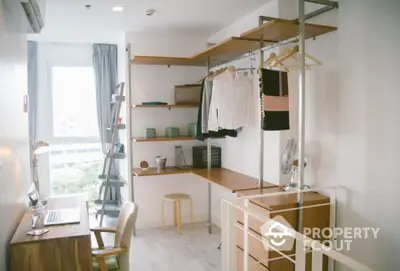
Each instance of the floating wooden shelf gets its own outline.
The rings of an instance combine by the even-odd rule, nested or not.
[[[274,19],[258,27],[253,29],[246,32],[240,36],[241,38],[254,39],[261,39],[262,36],[266,40],[273,42],[279,42],[297,36],[299,33],[299,29],[298,22],[293,20]],[[337,30],[337,27],[322,25],[313,24],[305,23],[305,39],[312,38],[328,33]]]
[[[152,176],[165,175],[180,174],[184,174],[191,173],[191,169],[180,169],[176,167],[166,167],[165,169],[160,172],[157,171],[157,168],[149,168],[146,170],[144,170],[140,168],[134,168],[132,172],[133,175],[136,176]]]
[[[198,61],[204,61],[208,59],[213,62],[224,62],[229,61],[239,56],[260,48],[260,44],[259,40],[253,39],[249,39],[238,37],[232,37],[219,43],[189,58]]]
[[[131,61],[132,64],[141,65],[157,65],[178,66],[205,66],[205,62],[204,61],[200,61],[192,60],[188,58],[174,57],[149,56],[135,56]]]
[[[286,40],[297,36],[299,32],[298,22],[294,20],[272,19],[272,20],[260,26],[243,33],[240,37],[232,37],[219,43],[188,58],[163,57],[151,56],[137,56],[132,60],[132,64],[163,65],[192,66],[204,66],[208,59],[213,62],[227,62],[234,59],[239,56],[254,50],[259,49],[261,36],[263,37],[265,45],[271,44]],[[337,27],[323,25],[311,24],[307,23],[305,26],[305,35],[306,39],[315,37],[337,30]]]
[[[149,105],[135,104],[137,105],[132,105],[133,108],[197,108],[200,106],[197,104],[184,104],[174,105],[168,104],[170,105]]]
[[[133,138],[133,141],[136,142],[155,142],[172,141],[181,141],[196,140],[196,138],[195,137],[183,136],[181,137],[174,138],[162,137],[158,137],[150,139],[145,138],[141,137]]]

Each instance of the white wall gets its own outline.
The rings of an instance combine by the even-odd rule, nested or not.
[[[28,131],[28,114],[23,112],[23,95],[27,94],[26,48],[26,43],[25,36],[21,34],[21,30],[25,30],[24,18],[21,14],[21,9],[18,1],[0,1],[0,123],[1,127],[0,140],[0,185],[1,189],[0,202],[0,250],[0,270],[5,271],[8,260],[7,253],[8,244],[20,220],[25,207],[26,199],[25,195],[28,189],[29,181],[29,154]]]
[[[337,32],[307,43],[307,51],[323,60],[324,66],[313,71],[307,79],[306,146],[307,157],[311,160],[310,167],[306,172],[310,183],[321,186],[336,184],[346,186],[346,192],[340,200],[339,211],[339,224],[349,226],[380,227],[378,240],[356,240],[349,255],[377,270],[399,270],[400,238],[397,232],[400,221],[400,216],[396,208],[400,203],[397,193],[400,189],[397,171],[400,147],[398,140],[400,132],[399,120],[400,112],[398,104],[400,93],[398,89],[400,82],[399,54],[400,34],[398,27],[400,23],[400,2],[395,0],[374,1],[370,0],[342,0],[339,10],[316,18],[314,22],[329,24],[337,24],[339,28]]]
[[[137,223],[137,228],[152,227],[157,227],[161,225],[161,204],[163,196],[168,193],[187,193],[192,196],[194,203],[194,221],[207,221],[207,182],[191,174],[184,175],[171,175],[151,177],[134,177],[135,201],[139,206],[140,212]],[[203,77],[206,72],[205,68],[187,67],[175,67],[132,65],[131,75],[132,79],[131,99],[133,104],[139,104],[145,101],[162,101],[174,103],[174,85],[194,83]],[[146,35],[133,33],[127,34],[127,40],[131,45],[132,55],[180,56],[185,58],[206,47],[206,37],[175,35],[168,33],[160,33],[156,35]],[[166,126],[179,127],[182,135],[187,134],[187,123],[197,121],[197,109],[190,108],[186,109],[155,109],[133,108],[132,113],[132,136],[137,137],[144,137],[144,128],[157,128],[157,135],[164,135]],[[155,156],[162,155],[167,157],[167,166],[175,165],[174,145],[183,145],[184,155],[189,165],[192,161],[192,146],[204,143],[193,141],[182,142],[133,143],[132,150],[134,156],[132,167],[139,167],[140,161],[147,160],[151,166],[155,167]],[[168,205],[166,211],[168,224],[172,224],[172,206]],[[183,211],[183,221],[189,221],[188,204],[184,204]]]

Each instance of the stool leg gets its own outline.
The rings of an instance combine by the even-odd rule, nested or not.
[[[193,202],[191,198],[189,199],[190,207],[190,221],[192,230],[194,229],[193,218]]]
[[[162,202],[162,231],[164,231],[165,225],[165,216],[164,211],[165,199],[163,199]]]
[[[174,208],[173,206],[174,212],[174,225],[177,226],[178,226],[178,221],[177,214],[178,210],[177,212],[178,204],[178,202],[176,201],[173,202]]]
[[[178,235],[181,234],[182,221],[181,220],[181,203],[179,199],[177,202],[177,229]]]

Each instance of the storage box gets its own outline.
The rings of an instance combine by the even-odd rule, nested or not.
[[[200,104],[201,86],[202,85],[195,84],[193,85],[179,85],[175,86],[175,104],[179,105],[180,104],[193,104],[198,105]]]
[[[205,146],[197,146],[193,147],[193,168],[200,168],[202,169],[207,168],[207,147]],[[221,166],[221,148],[219,147],[212,146],[211,149],[211,167],[214,168],[220,168]]]
[[[188,135],[191,137],[196,137],[197,129],[197,123],[189,123],[188,126]]]

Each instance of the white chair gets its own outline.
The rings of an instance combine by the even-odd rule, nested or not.
[[[93,264],[93,270],[108,271],[113,271],[117,270],[122,271],[129,271],[129,260],[131,239],[134,229],[138,211],[138,206],[131,202],[125,202],[121,207],[121,208],[117,223],[116,228],[107,228],[103,227],[90,229],[94,232],[99,248],[92,250]],[[100,232],[115,233],[114,247],[105,248]]]

